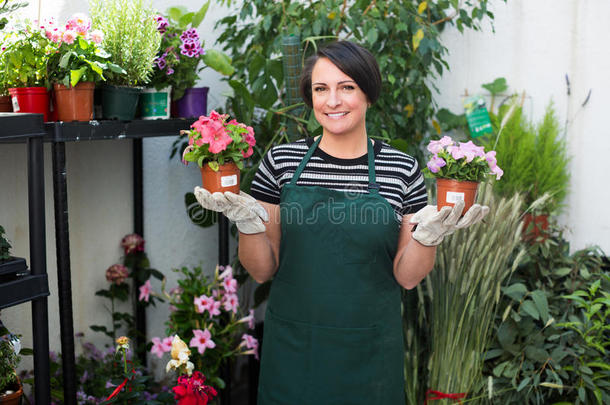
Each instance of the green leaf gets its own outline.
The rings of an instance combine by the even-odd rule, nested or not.
[[[187,9],[185,7],[181,6],[173,6],[175,7],[170,7],[167,11],[167,15],[173,20],[177,22],[179,21],[183,14],[187,13]]]
[[[534,290],[531,295],[537,309],[537,311],[540,315],[543,322],[546,323],[549,318],[549,309],[547,299],[544,293],[539,290]]]
[[[401,151],[406,153],[408,151],[409,147],[409,146],[408,142],[404,139],[400,138],[395,138],[390,141],[389,144],[393,147]]]
[[[222,52],[212,49],[208,49],[203,56],[203,60],[205,64],[215,70],[224,75],[230,76],[229,75],[233,74],[234,70],[233,66],[231,64],[231,58]]]
[[[178,24],[181,28],[185,28],[191,23],[193,18],[195,14],[194,12],[188,12],[180,17]]]
[[[210,0],[208,0],[201,8],[192,18],[191,27],[195,28],[199,27],[199,26],[205,17],[207,13],[210,4]]]
[[[518,393],[519,392],[528,385],[531,380],[531,378],[529,377],[525,377],[519,384],[517,388]]]
[[[76,86],[76,85],[80,80],[87,70],[88,69],[84,66],[77,70],[71,70],[70,73],[70,83],[72,87]]]
[[[503,293],[518,302],[520,302],[524,295],[528,292],[527,288],[524,284],[520,283],[516,283],[502,289]]]
[[[74,54],[75,56],[74,52],[70,51],[62,55],[61,59],[60,57],[59,67],[63,69],[66,69],[68,65],[70,59]]]
[[[543,363],[548,360],[549,356],[549,353],[545,350],[538,347],[533,346],[529,346],[525,348],[525,352],[526,356],[530,359],[538,362]]]
[[[375,45],[376,41],[377,43],[378,36],[378,32],[376,27],[372,28],[367,32],[367,42],[371,45]]]
[[[541,319],[540,318],[540,315],[533,301],[527,300],[522,304],[521,309],[523,310],[533,318],[537,320]]]
[[[498,78],[493,81],[494,82],[483,84],[482,87],[486,89],[493,95],[499,94],[507,90],[508,88],[505,78]]]

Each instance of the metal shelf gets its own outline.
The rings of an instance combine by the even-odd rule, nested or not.
[[[29,274],[18,276],[15,280],[7,282],[0,283],[0,309],[24,303],[36,299],[49,296],[48,281],[47,274]]]

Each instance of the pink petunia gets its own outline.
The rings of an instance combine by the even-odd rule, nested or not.
[[[227,278],[232,278],[233,272],[233,270],[231,266],[229,265],[225,266],[218,266],[220,267],[218,268],[223,270],[221,274],[220,272],[219,279],[223,280]]]
[[[490,168],[491,169],[492,169],[497,165],[496,152],[497,151],[490,151],[485,154],[485,157],[487,161]]]
[[[500,167],[496,165],[492,170],[491,168],[491,173],[496,175],[496,180],[499,180],[502,176],[504,172],[503,171]]]
[[[143,285],[139,287],[139,291],[140,293],[139,297],[139,301],[143,301],[149,302],[150,295],[151,293],[151,289],[150,280],[147,280]]]
[[[437,141],[432,141],[428,144],[427,149],[430,153],[436,154],[443,150],[445,148],[454,144],[453,139],[448,136],[444,136],[444,137]]]
[[[463,152],[466,158],[466,162],[470,162],[476,157],[485,157],[484,148],[476,145],[471,141],[464,143],[460,142],[460,148]]]
[[[222,131],[218,131],[210,141],[209,151],[212,153],[218,153],[226,149],[227,147],[233,140],[226,132],[224,129]]]
[[[464,157],[465,157],[464,151],[458,146],[451,146],[448,148],[448,152],[450,152],[452,157],[456,160],[458,160]]]
[[[194,336],[189,343],[189,347],[196,347],[199,353],[204,355],[205,350],[209,348],[211,349],[217,346],[211,338],[211,333],[206,328],[205,330],[195,329],[193,332]]]
[[[427,164],[428,169],[433,173],[437,173],[442,166],[443,168],[446,164],[445,160],[441,158],[436,155],[435,154]]]
[[[253,153],[253,149],[250,145],[247,151],[241,151],[243,157],[246,158],[250,157]]]

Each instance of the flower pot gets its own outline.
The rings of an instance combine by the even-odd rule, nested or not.
[[[530,213],[526,213],[523,218],[524,222],[523,229],[523,238],[528,241],[533,241],[541,237],[542,242],[546,240],[548,236],[548,215],[544,214],[534,215]],[[530,229],[530,224],[532,225]]]
[[[103,117],[107,119],[116,119],[125,121],[134,120],[139,97],[142,91],[142,87],[115,86],[110,85],[103,86],[102,97],[102,109]]]
[[[449,179],[436,178],[437,188],[437,209],[439,210],[444,206],[454,206],[455,203],[460,200],[464,201],[465,204],[462,216],[474,203],[479,182],[464,181],[460,181]]]
[[[0,96],[0,112],[13,112],[11,97],[9,96]]]
[[[239,193],[240,171],[234,162],[230,162],[220,166],[218,171],[212,170],[206,162],[200,169],[202,178],[202,186],[211,193],[218,192],[224,192],[229,191],[237,194]]]
[[[23,395],[23,390],[20,382],[17,380],[16,386],[12,393],[4,395],[0,394],[0,405],[19,405],[21,402],[21,398]]]
[[[95,85],[93,82],[81,82],[73,87],[67,87],[62,84],[54,84],[54,95],[58,121],[89,121],[93,119],[93,96]]]
[[[176,110],[177,117],[189,118],[193,117],[198,118],[203,115],[207,115],[207,95],[209,88],[207,87],[200,87],[198,88],[192,88],[186,89],[184,96],[176,101]]]
[[[50,115],[49,107],[50,103],[49,94],[46,87],[24,87],[22,88],[9,88],[9,94],[10,94],[14,112],[25,113],[42,113],[44,122],[48,122]]]
[[[145,88],[140,96],[140,100],[141,118],[146,120],[149,119],[166,119],[170,117],[171,87],[167,87],[158,91],[154,88]]]

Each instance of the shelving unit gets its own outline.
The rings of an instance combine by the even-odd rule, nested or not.
[[[76,378],[71,283],[67,194],[67,181],[65,143],[115,139],[130,139],[133,143],[134,230],[134,232],[143,236],[143,201],[142,138],[178,135],[180,130],[188,129],[194,119],[169,119],[165,120],[137,120],[128,122],[118,121],[60,122],[46,123],[44,141],[52,143],[55,226],[58,280],[58,294],[60,313],[60,325],[64,383],[64,405],[76,405]],[[139,306],[135,316],[137,330],[146,330],[145,313]],[[136,295],[139,287],[135,285],[133,290]],[[136,341],[136,344],[145,345],[145,341]]]
[[[9,307],[31,301],[32,305],[32,320],[34,355],[35,401],[40,404],[47,404],[51,402],[50,391],[48,313],[47,297],[49,293],[46,264],[45,228],[43,138],[44,136],[43,119],[41,114],[28,114],[0,113],[0,148],[2,143],[26,143],[28,152],[28,195],[29,217],[30,255],[30,270],[20,271],[9,281],[0,282],[0,309]]]

